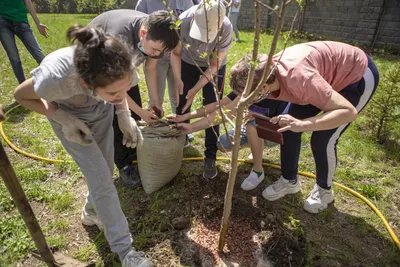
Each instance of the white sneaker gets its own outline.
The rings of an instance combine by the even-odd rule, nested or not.
[[[144,252],[131,250],[125,257],[122,262],[122,267],[153,267],[155,266],[151,261],[144,257],[145,256]]]
[[[306,201],[303,208],[307,211],[314,214],[318,213],[318,212],[326,209],[329,203],[333,202],[334,198],[333,190],[332,189],[328,190],[322,188],[316,184],[315,184]]]
[[[83,225],[89,226],[93,226],[96,225],[100,230],[104,230],[104,226],[103,225],[97,216],[88,214],[84,211],[82,211],[81,217],[81,221]]]
[[[283,197],[288,194],[293,194],[298,192],[301,190],[301,186],[299,180],[294,184],[290,183],[290,181],[285,179],[281,176],[278,181],[277,181],[273,184],[269,186],[264,190],[262,194],[264,198],[270,201],[274,201],[279,199]]]
[[[241,187],[243,190],[247,191],[255,189],[264,179],[264,171],[259,177],[257,173],[252,170],[249,176],[242,182]]]

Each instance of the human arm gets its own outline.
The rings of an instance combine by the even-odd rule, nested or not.
[[[14,96],[18,103],[27,108],[31,110],[39,113],[44,115],[48,118],[53,120],[58,123],[62,126],[62,131],[66,139],[72,142],[77,143],[83,146],[92,145],[92,140],[85,139],[85,137],[91,137],[92,133],[85,123],[75,116],[59,108],[54,104],[45,100],[37,95],[34,89],[33,79],[30,78],[18,86],[14,92]]]
[[[24,3],[28,11],[31,15],[37,27],[40,34],[47,38],[48,36],[47,30],[48,30],[47,26],[43,24],[41,24],[39,19],[33,6],[31,0],[24,0]]]
[[[127,98],[127,103],[129,107],[130,111],[131,110],[141,117],[141,119],[147,122],[148,123],[152,123],[156,121],[158,119],[151,111],[142,109],[139,105],[137,105],[133,99],[128,95]]]
[[[117,116],[118,124],[119,128],[123,134],[122,144],[130,148],[135,148],[138,142],[141,142],[143,139],[141,132],[136,123],[134,119],[131,115],[131,111],[129,108],[127,99],[125,99],[122,104],[116,105],[116,109],[115,113]]]
[[[156,68],[158,60],[153,58],[147,57],[144,64],[144,68],[145,78],[148,89],[150,101],[150,105],[151,107],[155,107],[159,110],[161,111],[161,116],[163,116],[163,110],[161,105],[159,102],[157,79],[157,70]]]
[[[193,123],[178,123],[176,127],[180,130],[182,134],[187,134],[202,130],[219,124],[221,123],[221,118],[216,114],[219,114],[218,109],[207,116]],[[225,106],[223,108],[228,110],[230,111],[225,114],[232,119],[233,117],[236,113],[236,106],[240,99],[240,97],[238,97],[233,101],[232,101]]]
[[[322,114],[301,120],[295,118],[287,114],[274,117],[271,120],[272,123],[277,123],[282,127],[277,131],[282,132],[289,130],[296,132],[304,132],[326,130],[335,128],[348,123],[356,119],[358,113],[355,107],[345,98],[336,91],[332,90],[332,93],[328,101],[321,110],[325,111]]]
[[[34,89],[33,83],[33,79],[31,78],[26,80],[21,84],[17,87],[14,93],[14,96],[17,102],[28,109],[44,115],[48,118],[52,118],[54,113],[57,109],[56,105],[41,98],[37,95]]]
[[[214,74],[218,71],[222,64],[224,58],[226,54],[226,52],[218,52],[211,60],[209,67],[204,71],[204,73],[192,89],[189,90],[186,97],[187,100],[185,105],[182,110],[183,112],[187,110],[192,103],[196,94],[211,80]]]
[[[174,122],[180,122],[191,119],[196,118],[204,117],[208,114],[212,113],[218,109],[218,102],[214,102],[207,105],[206,105],[201,108],[186,114],[181,115],[173,114],[167,115],[167,120]],[[233,101],[228,97],[224,97],[220,102],[220,104],[224,107],[231,103]],[[236,99],[237,98],[233,99],[236,100]]]
[[[176,106],[179,106],[180,95],[182,95],[183,94],[184,84],[181,77],[181,58],[182,46],[180,43],[171,51],[170,58],[171,66],[174,76],[174,77],[176,88],[175,87],[176,93]]]

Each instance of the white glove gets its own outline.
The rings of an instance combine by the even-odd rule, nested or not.
[[[85,137],[91,137],[92,133],[85,123],[83,122],[75,116],[61,109],[57,109],[53,114],[52,119],[62,125],[62,131],[65,137],[68,141],[80,144],[82,146],[88,146],[92,145],[93,141],[89,139],[85,139]]]
[[[131,110],[120,109],[115,112],[118,118],[118,124],[120,129],[123,134],[123,139],[122,144],[130,148],[135,148],[143,139],[141,132],[135,121],[131,116]]]

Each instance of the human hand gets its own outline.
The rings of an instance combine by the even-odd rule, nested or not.
[[[156,103],[157,104],[151,104],[150,107],[150,111],[158,118],[156,119],[160,119],[164,116],[164,112],[162,106],[160,104]]]
[[[37,25],[38,30],[40,34],[47,38],[48,36],[47,30],[49,30],[47,26],[43,24],[38,24],[40,25]]]
[[[253,112],[249,110],[247,110],[246,112],[245,110],[244,119],[249,122],[255,120],[254,115],[253,117]]]
[[[143,139],[141,133],[141,132],[135,121],[131,116],[131,110],[120,109],[115,112],[118,118],[118,125],[120,129],[123,134],[123,138],[122,143],[129,148],[135,148],[139,142]]]
[[[192,88],[192,89],[189,90],[186,96],[186,103],[183,108],[182,111],[183,114],[191,105],[193,101],[196,94],[197,94],[198,90],[196,90]]]
[[[142,121],[143,120],[150,124],[156,122],[158,119],[156,115],[155,114],[154,115],[152,111],[148,110],[143,110],[142,108],[141,114],[138,115],[141,117]]]
[[[177,123],[182,122],[186,120],[186,116],[185,115],[187,114],[182,115],[174,114],[170,114],[166,116],[166,118],[168,121]]]
[[[82,146],[88,146],[92,145],[93,141],[84,138],[88,137],[92,137],[92,133],[85,123],[83,122],[75,116],[61,109],[57,109],[53,114],[52,119],[62,125],[62,131],[66,139],[71,142],[77,143]]]
[[[303,130],[304,122],[301,120],[295,118],[288,114],[283,114],[285,115],[281,115],[271,118],[270,122],[274,124],[278,124],[278,125],[283,128],[278,129],[278,132],[283,132],[289,130],[293,132],[302,132]]]
[[[185,135],[189,134],[193,132],[193,128],[191,124],[189,123],[179,123],[175,125],[173,125],[171,126],[177,129],[180,131],[181,135]]]

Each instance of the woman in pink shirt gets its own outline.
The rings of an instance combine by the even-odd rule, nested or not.
[[[328,204],[335,200],[331,187],[336,166],[337,160],[336,146],[339,138],[368,102],[374,93],[379,81],[378,71],[371,58],[360,49],[344,43],[327,41],[317,41],[297,45],[290,47],[273,57],[273,66],[276,66],[273,76],[269,83],[264,85],[262,93],[263,97],[292,102],[287,114],[276,116],[270,121],[281,126],[279,131],[283,133],[285,143],[281,147],[281,159],[282,175],[278,181],[266,188],[263,192],[263,197],[271,201],[281,198],[287,194],[297,193],[301,188],[297,176],[302,132],[313,132],[311,139],[311,146],[315,161],[317,178],[316,184],[303,206],[305,210],[312,213],[316,213],[327,208]],[[232,74],[233,84],[244,87],[246,80],[242,77],[246,77],[250,67],[249,59],[242,61],[237,73]],[[258,70],[264,69],[267,59],[267,55],[260,55]],[[253,83],[258,84],[261,79],[255,79]]]

